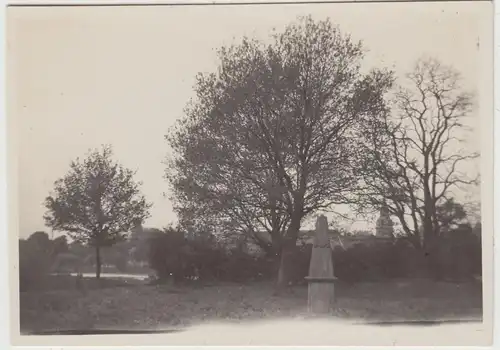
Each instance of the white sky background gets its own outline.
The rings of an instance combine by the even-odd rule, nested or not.
[[[154,205],[147,226],[162,227],[175,220],[171,204],[162,194],[169,188],[163,178],[164,168],[162,161],[168,151],[164,136],[169,127],[183,114],[183,109],[193,94],[194,77],[199,71],[208,72],[216,69],[217,63],[214,49],[246,35],[264,38],[273,27],[280,29],[300,15],[312,15],[315,20],[329,17],[356,40],[362,40],[369,51],[364,62],[366,68],[387,66],[402,74],[412,67],[416,59],[424,54],[438,58],[444,63],[452,65],[463,74],[465,89],[477,89],[480,55],[477,45],[481,43],[479,24],[488,19],[489,3],[437,3],[369,4],[349,4],[153,7],[9,8],[8,13],[8,53],[16,66],[8,89],[13,89],[17,99],[12,101],[18,141],[19,204],[20,236],[25,237],[37,230],[46,230],[42,217],[44,212],[43,201],[50,191],[55,180],[65,174],[71,160],[102,144],[112,144],[117,160],[127,167],[138,170],[136,179],[143,182],[143,192]],[[480,150],[477,138],[470,142],[470,150]],[[358,223],[357,228],[367,227],[367,223]],[[479,191],[472,196],[479,200]]]

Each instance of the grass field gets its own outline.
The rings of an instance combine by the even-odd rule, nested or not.
[[[228,284],[171,286],[163,285],[146,285],[132,281],[119,281],[87,279],[85,291],[60,287],[54,290],[24,292],[20,294],[20,325],[22,333],[61,330],[118,329],[160,329],[177,328],[215,320],[234,321],[300,317],[306,314],[307,286],[297,286],[277,295],[271,283],[256,283],[245,285]],[[347,284],[339,282],[336,286],[336,308],[331,317],[340,319],[358,321],[426,321],[446,319],[457,320],[467,318],[481,319],[482,311],[481,282],[470,282],[458,284],[423,280]]]

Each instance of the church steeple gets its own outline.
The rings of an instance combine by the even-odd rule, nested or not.
[[[390,212],[388,207],[386,203],[384,202],[381,207],[380,210],[380,215],[376,223],[376,236],[379,237],[393,237],[394,229],[393,225],[394,225],[390,217]]]
[[[389,213],[389,209],[386,203],[384,201],[384,205],[383,203],[380,209],[380,214],[381,218],[383,215],[384,217],[387,216],[391,215]]]

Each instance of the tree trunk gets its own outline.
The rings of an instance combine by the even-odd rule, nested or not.
[[[431,214],[427,211],[424,218],[423,233],[424,238],[423,243],[423,251],[429,276],[438,279],[442,278],[441,277],[440,251],[439,238],[434,230],[434,227]]]
[[[101,271],[101,262],[100,249],[99,245],[97,245],[95,246],[96,256],[96,278],[99,279],[100,279]]]
[[[425,254],[427,259],[427,265],[430,276],[436,279],[442,279],[442,271],[440,241],[438,237],[434,236],[430,236],[427,243],[425,250]]]
[[[295,252],[296,252],[296,245],[299,232],[301,219],[300,217],[295,217],[291,222],[286,234],[283,238],[281,242],[280,265],[279,267],[277,285],[279,289],[285,287],[289,284],[291,277],[291,271],[293,267],[292,265]]]
[[[271,246],[270,253],[269,255],[273,257],[275,259],[279,260],[278,258],[280,257],[282,248],[282,241],[283,237],[282,236],[282,232],[279,232],[279,229],[275,230],[273,229],[272,233],[271,234]]]
[[[278,274],[278,279],[277,284],[280,289],[287,286],[290,280],[291,265],[293,260],[294,251],[292,245],[295,245],[295,242],[287,241],[283,246],[280,256],[280,260]]]
[[[424,186],[424,206],[423,229],[423,249],[429,276],[439,279],[441,275],[440,246],[438,234],[433,219],[436,213],[436,209],[433,196],[428,185],[428,180],[426,176]],[[428,173],[426,169],[426,174]]]

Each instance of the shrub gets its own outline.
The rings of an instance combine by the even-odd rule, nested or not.
[[[275,274],[274,267],[276,266],[274,261],[270,259],[266,259],[265,257],[256,257],[239,250],[232,250],[224,254],[225,253],[220,254],[224,257],[220,261],[220,265],[217,266],[218,272],[218,279],[221,280],[231,282],[241,282],[271,279]]]
[[[183,279],[187,271],[184,271],[188,261],[188,257],[184,254],[183,249],[186,246],[184,237],[180,233],[172,232],[164,232],[166,233],[150,238],[149,241],[149,265],[156,273],[160,280],[167,280],[171,275],[174,279],[179,280]]]
[[[123,272],[127,272],[128,270],[128,265],[129,263],[127,259],[127,256],[123,255],[118,255],[115,260],[114,263],[118,271]]]
[[[457,229],[447,232],[441,237],[440,254],[441,271],[445,278],[456,279],[466,279],[471,278],[475,275],[481,275],[482,269],[482,249],[480,236],[474,234],[472,228],[468,225],[460,225]]]
[[[396,278],[404,278],[429,277],[430,273],[424,252],[414,247],[406,238],[400,238],[391,243],[387,242],[375,242],[369,245],[358,244],[346,250],[339,247],[334,248],[333,257],[335,274],[339,279],[352,282],[359,281],[380,280]],[[464,279],[471,278],[477,274],[481,274],[481,238],[473,234],[471,229],[464,225],[458,229],[448,232],[442,236],[439,242],[439,265],[434,267],[440,272],[433,277],[448,279]]]
[[[361,281],[380,280],[409,277],[416,277],[421,274],[424,265],[421,253],[404,239],[399,239],[392,242],[382,241],[378,242],[376,241],[369,245],[357,244],[346,250],[339,247],[334,248],[333,256],[334,266],[336,277],[342,280],[352,282]]]
[[[69,247],[68,245],[66,236],[62,236],[55,238],[52,242],[53,249],[52,249],[54,254],[56,255],[58,254],[65,253],[69,252]]]
[[[307,277],[309,273],[309,269],[312,251],[312,244],[303,244],[298,246],[295,253],[295,257],[292,263],[292,268],[290,269],[292,274],[290,277],[290,282],[293,284],[305,284],[306,282],[305,277]]]
[[[206,239],[185,239],[182,233],[171,231],[150,240],[149,259],[150,266],[162,281],[172,276],[176,282],[196,277],[201,280],[212,280],[238,282],[272,279],[276,277],[279,260],[275,258],[256,257],[237,249],[228,249],[222,245]],[[411,278],[428,276],[426,259],[422,251],[417,249],[406,238],[398,238],[391,242],[374,240],[368,244],[357,244],[345,250],[340,247],[335,247],[332,256],[335,274],[340,280],[351,282],[384,280],[398,278]],[[480,239],[463,228],[449,233],[441,242],[440,253],[442,275],[447,278],[464,278],[481,273],[481,246]],[[296,284],[305,283],[305,278],[308,274],[312,246],[303,244],[297,247],[293,261],[291,283]]]
[[[45,246],[41,246],[30,240],[19,240],[19,285],[20,291],[24,291],[37,289],[43,285],[50,271],[51,265],[53,260],[52,256]]]
[[[274,274],[274,262],[263,257],[257,257],[236,249],[228,249],[223,245],[210,240],[195,238],[187,240],[181,233],[172,230],[150,240],[149,259],[150,266],[156,273],[160,280],[172,279],[177,282],[194,278],[207,281],[214,280],[232,282],[241,282],[271,278]]]

